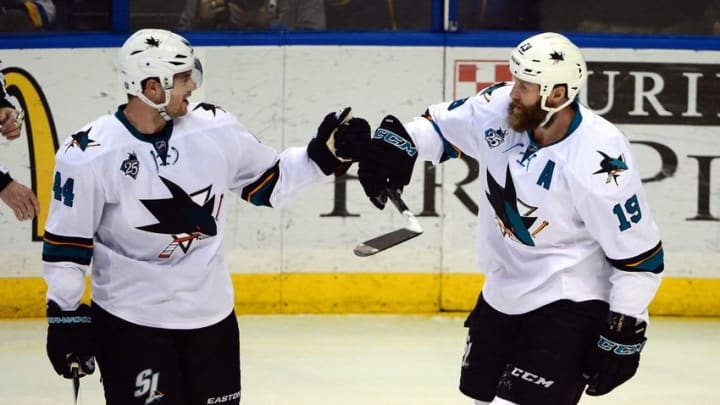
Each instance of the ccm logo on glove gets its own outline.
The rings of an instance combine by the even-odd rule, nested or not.
[[[417,154],[417,148],[403,137],[393,132],[383,128],[378,128],[373,135],[373,139],[381,139],[390,144],[405,152],[412,157]]]

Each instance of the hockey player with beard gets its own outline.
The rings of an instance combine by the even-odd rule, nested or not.
[[[476,304],[465,323],[468,333],[461,371],[460,390],[480,404],[576,405],[584,391],[589,395],[604,395],[635,375],[644,343],[649,304],[657,291],[664,266],[662,244],[641,183],[640,172],[627,139],[616,127],[575,100],[586,80],[587,68],[580,50],[565,37],[555,33],[542,33],[526,39],[512,51],[509,62],[513,83],[496,83],[470,98],[430,106],[422,118],[403,124],[394,116],[387,116],[373,135],[369,154],[360,160],[359,176],[365,192],[379,209],[384,208],[388,189],[399,190],[409,183],[415,159],[439,163],[464,153],[478,161],[481,173],[477,242],[480,269],[485,273],[485,282]]]
[[[370,127],[364,120],[350,117],[350,108],[326,116],[307,147],[288,148],[280,153],[261,143],[231,113],[209,103],[190,104],[187,97],[201,85],[202,67],[187,40],[169,31],[144,28],[131,36],[119,51],[119,68],[129,100],[114,113],[94,120],[69,137],[57,151],[52,200],[44,234],[43,273],[47,284],[48,356],[56,372],[69,379],[92,373],[97,358],[107,404],[144,404],[158,402],[172,404],[240,403],[239,331],[235,315],[232,282],[222,253],[227,208],[226,193],[231,190],[253,205],[277,207],[302,189],[347,166],[334,153],[342,151],[347,156],[370,141]],[[85,276],[92,264],[92,305],[81,304]]]

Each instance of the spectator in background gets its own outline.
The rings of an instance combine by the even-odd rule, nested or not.
[[[459,29],[464,30],[481,29],[504,30],[536,30],[540,27],[538,17],[540,7],[542,7],[542,0],[516,0],[512,1],[502,0],[460,0],[458,3],[458,8]]]
[[[680,4],[675,0],[606,0],[602,2],[569,2],[562,0],[543,0],[543,30],[631,34],[712,34],[714,21],[713,10],[717,10],[717,5],[713,8],[714,0],[693,0]],[[682,6],[682,12],[678,11],[678,5]],[[566,18],[572,15],[576,18]]]
[[[705,11],[704,18],[705,23],[709,29],[709,33],[713,35],[720,35],[720,0],[713,0],[708,6]]]
[[[326,0],[327,29],[336,30],[429,30],[431,26],[431,2],[414,0]]]
[[[54,0],[56,12],[55,20],[53,27],[55,31],[110,31],[112,28],[112,0]],[[134,4],[138,3],[135,1],[130,1],[131,13]],[[165,0],[168,1],[179,1],[177,0]],[[144,3],[149,0],[143,0]]]
[[[22,32],[43,31],[48,29],[53,22],[55,17],[55,6],[52,0],[0,0],[0,32]]]
[[[185,7],[180,17],[178,26],[178,30],[200,30],[205,29],[222,30],[321,30],[326,28],[324,1],[320,0],[187,0]]]
[[[326,16],[324,0],[285,0],[278,2],[278,28],[286,30],[322,30],[326,29]]]
[[[8,170],[4,167],[0,165],[0,198],[13,212],[19,221],[33,219],[39,211],[39,204],[32,190],[16,181],[11,177]],[[10,140],[17,139],[20,135],[23,122],[23,115],[21,110],[15,107],[12,98],[5,90],[4,76],[0,72],[0,131],[4,137]]]

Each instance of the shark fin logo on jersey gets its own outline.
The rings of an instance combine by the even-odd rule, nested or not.
[[[137,156],[135,152],[128,152],[128,158],[124,160],[121,164],[120,170],[126,175],[136,179],[139,172],[139,162]]]
[[[550,224],[546,221],[542,221],[536,229],[531,232],[530,227],[536,222],[537,218],[531,216],[537,209],[537,207],[530,206],[517,198],[513,180],[508,166],[506,172],[505,187],[501,186],[493,177],[489,170],[487,173],[488,191],[486,195],[495,212],[497,221],[503,236],[507,236],[527,246],[535,246],[534,237],[546,227]]]
[[[220,110],[224,112],[226,111],[219,106],[203,102],[198,104],[194,109],[193,107],[193,111],[200,109],[200,108],[207,111],[211,111],[213,114],[213,116],[216,116],[216,110]]]
[[[600,169],[592,173],[595,174],[600,174],[607,173],[607,178],[605,182],[607,184],[613,181],[618,185],[617,178],[619,177],[620,173],[628,169],[623,153],[616,158],[612,158],[607,154],[601,151],[597,151],[603,158],[600,162]]]
[[[92,146],[99,146],[99,144],[88,136],[93,127],[89,127],[86,131],[80,131],[72,135],[71,136],[72,140],[67,146],[65,152],[67,153],[68,150],[73,147],[78,147],[81,151],[85,151],[87,147]]]
[[[495,148],[503,143],[508,131],[500,127],[496,129],[490,128],[485,131],[484,137],[486,142],[490,148]]]
[[[172,242],[159,254],[158,258],[169,258],[178,246],[186,253],[195,239],[201,240],[216,235],[217,231],[216,219],[212,213],[215,201],[215,195],[211,196],[211,185],[193,194],[187,194],[181,187],[167,179],[160,177],[161,180],[171,193],[172,197],[163,199],[145,200],[139,200],[152,214],[159,221],[155,224],[143,226],[136,228],[144,231],[168,235],[172,236]]]

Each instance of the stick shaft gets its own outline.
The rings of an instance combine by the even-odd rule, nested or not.
[[[79,365],[76,363],[72,363],[71,366],[72,374],[73,392],[74,404],[77,405],[78,398],[79,394],[80,383],[79,370]]]
[[[401,213],[405,213],[406,211],[410,211],[408,207],[402,199],[400,191],[395,189],[387,189],[387,194],[389,199],[397,209]]]

